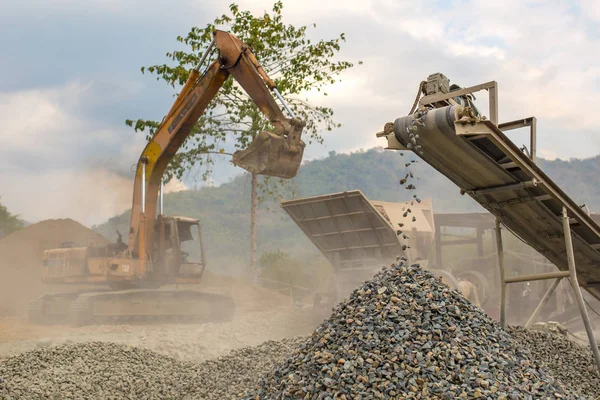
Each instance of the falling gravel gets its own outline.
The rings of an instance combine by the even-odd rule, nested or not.
[[[496,399],[583,398],[554,379],[532,359],[527,351],[479,308],[474,306],[431,274],[416,265],[408,266],[400,263],[378,273],[372,280],[366,282],[333,310],[332,316],[318,327],[308,342],[302,345],[288,358],[262,379],[257,386],[246,394],[246,399],[281,399],[285,398],[322,399],[424,398],[453,399],[491,398]]]
[[[582,346],[570,340],[566,337],[555,333],[528,330],[521,327],[511,327],[510,331],[520,345],[528,347],[535,359],[545,366],[552,375],[562,383],[567,385],[592,398],[600,397],[600,374],[594,362],[590,346]]]
[[[256,347],[236,350],[223,357],[198,364],[182,361],[141,348],[105,342],[90,342],[39,349],[14,356],[0,362],[0,399],[8,399],[216,399],[237,399],[276,363],[280,362],[300,343],[300,338],[278,341],[268,341]]]

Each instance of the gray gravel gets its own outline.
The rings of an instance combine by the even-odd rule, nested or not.
[[[66,326],[60,327],[49,326],[44,336],[18,340],[0,338],[0,360],[37,348],[96,341],[111,342],[144,348],[185,361],[201,362],[222,356],[235,349],[256,346],[267,340],[277,340],[311,333],[321,320],[316,322],[309,313],[294,307],[276,307],[271,310],[238,315],[234,320],[221,323],[183,324],[98,325],[75,327]],[[11,331],[10,320],[4,321],[0,320],[0,331]],[[28,334],[26,325],[20,330]],[[37,332],[40,327],[34,327]]]
[[[562,383],[577,390],[581,393],[595,399],[600,396],[600,374],[595,365],[590,347],[580,345],[559,334],[537,331],[530,331],[520,327],[511,327],[510,331],[520,345],[528,347],[531,351],[533,357],[546,367],[553,376]]]
[[[288,339],[279,342],[269,341],[257,347],[234,350],[226,356],[199,364],[183,361],[148,350],[130,346],[103,342],[89,342],[39,349],[14,356],[0,362],[0,398],[5,399],[194,399],[237,399],[276,363],[281,362],[302,339]]]
[[[443,399],[492,398],[497,399],[584,398],[557,382],[535,363],[524,348],[479,308],[474,306],[431,274],[417,266],[406,266],[401,263],[379,273],[353,292],[347,300],[336,306],[331,317],[318,327],[308,343],[300,346],[285,362],[280,364],[260,381],[256,388],[247,393],[247,398],[274,399],[291,398],[315,399],[432,398]]]
[[[268,342],[253,348],[242,348],[217,359],[196,363],[178,359],[146,349],[120,344],[94,341],[39,348],[0,361],[0,399],[251,399],[334,399],[417,398],[458,399],[485,398],[494,399],[583,398],[572,390],[591,397],[598,394],[600,378],[593,367],[590,351],[569,341],[564,337],[547,333],[514,328],[508,333],[476,307],[418,266],[399,265],[382,271],[351,294],[350,298],[338,305],[330,318],[323,322],[311,336]],[[194,343],[187,342],[187,352],[193,353]]]

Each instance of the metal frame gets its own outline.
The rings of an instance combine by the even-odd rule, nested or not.
[[[501,301],[500,324],[506,328],[506,286],[511,283],[550,279],[554,281],[544,295],[526,324],[527,328],[531,326],[562,280],[568,278],[576,298],[597,367],[600,369],[600,354],[579,284],[571,230],[576,229],[575,236],[580,249],[582,240],[588,248],[600,250],[600,228],[595,221],[536,166],[537,128],[537,120],[533,117],[508,122],[498,125],[498,87],[496,82],[492,81],[483,84],[442,94],[437,94],[423,97],[420,101],[420,109],[425,110],[431,107],[438,108],[448,105],[457,105],[453,98],[486,89],[489,93],[489,121],[483,118],[469,121],[456,114],[454,124],[457,137],[461,136],[483,152],[484,143],[479,140],[489,141],[504,155],[504,159],[494,160],[504,170],[520,169],[519,174],[509,172],[516,180],[499,186],[469,188],[460,192],[470,196],[490,210],[528,201],[533,201],[543,205],[548,214],[545,218],[557,218],[554,223],[562,227],[560,234],[546,234],[549,240],[564,238],[565,252],[562,260],[556,265],[560,271],[551,273],[535,274],[512,278],[506,278],[500,223],[504,218],[509,225],[513,222],[510,215],[502,211],[494,212],[497,218],[495,231],[498,263],[501,281]],[[529,126],[530,144],[529,151],[520,149],[505,136],[504,132]],[[386,136],[388,140],[388,147],[401,149],[403,146],[393,133],[389,135],[378,134],[378,137]],[[500,192],[514,192],[517,197],[513,199],[497,201],[492,196]],[[594,288],[595,298],[600,298],[599,290]],[[584,278],[583,285],[589,285],[590,281]],[[529,193],[526,197],[522,197],[523,190]]]
[[[530,127],[530,143],[529,156],[533,162],[536,162],[537,140],[537,119],[534,117],[527,118],[503,123],[498,125],[499,129],[504,132],[510,130],[526,127]],[[509,166],[506,168],[510,168],[513,166]]]
[[[573,291],[577,302],[596,364],[597,367],[600,371],[600,353],[588,313],[578,281],[577,276],[571,232],[570,220],[568,214],[567,208],[563,206],[562,213],[562,220],[568,263],[568,271],[558,271],[547,273],[525,275],[517,277],[507,278],[505,274],[503,251],[503,246],[501,234],[500,221],[496,219],[496,242],[501,283],[501,306],[500,323],[503,328],[507,328],[506,313],[506,290],[507,284],[514,283],[550,279],[555,280],[545,293],[524,327],[529,328],[534,323],[539,314],[550,298],[558,286],[561,280],[565,278],[569,279]]]
[[[450,104],[457,105],[453,98],[468,94],[472,94],[482,90],[487,90],[489,94],[489,120],[503,132],[526,127],[530,127],[530,146],[528,155],[534,163],[536,162],[537,142],[537,118],[531,117],[498,124],[498,84],[494,80],[486,83],[481,84],[447,93],[425,96],[420,99],[419,103],[422,107],[444,101]]]
[[[361,250],[363,255],[361,260],[365,262],[373,262],[381,259],[382,253],[389,247],[398,247],[398,253],[401,253],[401,244],[396,240],[392,243],[386,243],[384,231],[388,231],[396,238],[395,229],[383,216],[360,190],[353,190],[344,192],[280,202],[280,205],[317,248],[332,264],[337,271],[353,269],[348,267],[338,259],[340,251]],[[357,246],[350,246],[344,242],[343,247],[325,248],[320,238],[328,236],[342,235],[346,233],[355,233],[358,242]],[[320,228],[320,233],[309,232],[305,223],[320,220],[331,220],[336,230],[332,232],[325,232]],[[303,207],[312,208],[313,203],[322,205],[327,209],[328,215],[321,217],[308,217],[304,214]],[[378,244],[366,244],[360,234],[362,232],[372,232]],[[351,216],[364,215],[367,220],[368,227],[362,228],[357,228],[356,222]],[[337,220],[341,217],[347,217],[350,229],[342,230]],[[351,205],[346,201],[350,198],[357,198],[359,211],[350,211]],[[335,214],[330,206],[333,201],[339,202],[343,210],[342,213]],[[377,227],[373,218],[380,218],[382,225]],[[368,249],[374,249],[375,255],[369,254]],[[296,211],[303,215],[295,215]]]
[[[432,104],[445,101],[449,104],[458,105],[455,101],[452,100],[453,98],[468,94],[471,94],[483,90],[487,90],[489,94],[489,110],[490,120],[494,125],[498,125],[498,84],[494,80],[489,82],[445,93],[436,94],[422,97],[419,102],[421,107]]]
[[[517,149],[512,143],[507,143],[508,139],[504,140],[502,131],[496,126],[489,123],[489,121],[482,121],[476,124],[463,124],[459,123],[455,124],[456,128],[456,135],[465,137],[484,134],[502,151],[523,171],[533,180],[537,182],[536,186],[544,189],[551,198],[555,199],[567,207],[570,214],[578,221],[600,238],[600,230],[588,222],[590,218],[588,214],[573,202],[563,191],[541,174],[533,167],[521,158],[522,152]]]

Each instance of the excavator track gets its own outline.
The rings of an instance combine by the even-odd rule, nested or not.
[[[235,304],[230,297],[216,293],[210,293],[190,290],[144,289],[134,289],[134,290],[91,292],[69,295],[68,302],[62,297],[61,310],[55,311],[53,315],[48,315],[49,303],[61,295],[49,295],[30,303],[30,320],[36,324],[65,323],[77,326],[100,324],[151,323],[171,322],[176,323],[193,323],[216,322],[230,320],[235,312]]]

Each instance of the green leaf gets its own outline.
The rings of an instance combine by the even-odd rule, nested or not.
[[[337,83],[344,72],[354,66],[352,62],[338,59],[342,43],[347,40],[344,32],[330,39],[307,38],[308,28],[316,28],[316,24],[304,25],[285,24],[283,13],[283,1],[276,1],[270,11],[255,14],[241,8],[235,3],[230,4],[228,12],[202,27],[191,27],[187,35],[176,35],[176,41],[186,47],[165,53],[168,63],[140,67],[142,73],[148,72],[178,91],[188,78],[191,68],[195,67],[212,39],[212,32],[217,28],[232,32],[248,45],[266,71],[276,83],[280,92],[296,113],[307,122],[303,135],[306,143],[323,143],[322,134],[340,126],[333,118],[333,110],[326,107],[317,107],[302,99],[308,91],[314,90],[327,96],[331,86]],[[181,178],[194,167],[203,168],[203,177],[211,174],[215,157],[208,157],[206,151],[224,152],[226,148],[245,148],[260,131],[274,128],[236,81],[229,77],[193,128],[168,166],[164,176]],[[125,123],[136,131],[144,132],[149,140],[155,135],[161,124],[157,121],[127,119]],[[276,189],[285,186],[289,181],[267,180],[269,187],[261,196],[262,201],[279,196]]]

